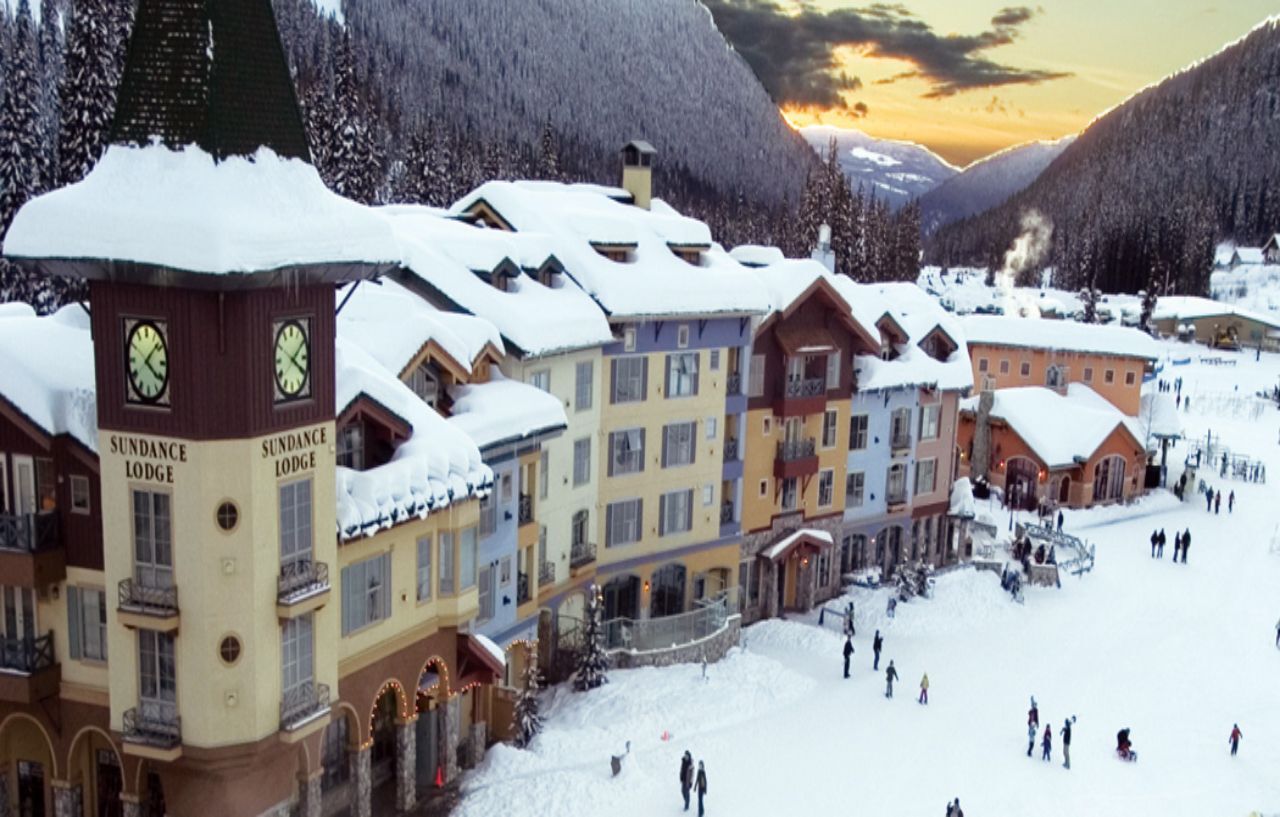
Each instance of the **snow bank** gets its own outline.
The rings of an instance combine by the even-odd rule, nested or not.
[[[38,317],[27,304],[4,304],[0,311],[0,395],[49,436],[68,434],[92,451],[97,452],[96,389],[93,344],[88,325],[88,316],[77,303],[65,306],[52,316]]]

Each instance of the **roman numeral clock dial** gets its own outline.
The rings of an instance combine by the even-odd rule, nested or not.
[[[309,319],[298,318],[280,321],[275,324],[274,365],[276,400],[280,402],[302,399],[310,396],[309,363],[310,354],[309,341]]]
[[[126,400],[131,403],[147,405],[169,405],[167,388],[169,379],[168,359],[167,326],[163,320],[128,319],[125,323],[125,333],[127,380]]]

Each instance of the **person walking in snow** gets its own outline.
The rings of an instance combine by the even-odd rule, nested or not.
[[[690,752],[686,750],[681,760],[680,773],[680,785],[684,803],[684,810],[688,812],[690,801],[690,792],[694,782],[694,768],[693,759]]]
[[[697,795],[698,807],[698,817],[703,817],[704,813],[704,798],[708,790],[706,774],[703,761],[699,761],[697,773],[694,788]]]
[[[1186,564],[1189,547],[1191,543],[1191,535],[1188,528],[1183,534],[1182,545],[1182,563]]]
[[[1231,755],[1234,756],[1237,754],[1239,743],[1243,735],[1237,724],[1233,724],[1233,728],[1229,737],[1229,741],[1231,748]]]
[[[1032,755],[1038,733],[1038,724],[1034,723],[1028,723],[1028,742],[1027,757],[1032,757]]]
[[[920,683],[920,695],[918,701],[919,704],[926,705],[928,704],[928,698],[929,680],[927,674],[925,672]]]
[[[957,796],[954,803],[954,810],[952,813],[951,817],[964,817],[964,814],[960,806],[959,800]]]
[[[1228,503],[1229,513],[1233,513],[1234,501],[1234,490],[1231,490],[1228,499]]]
[[[873,642],[874,661],[873,666],[873,671],[878,671],[878,665],[883,644],[883,639],[879,630],[876,630]]]
[[[888,618],[895,618],[896,608],[898,601],[897,596],[890,596],[887,603],[886,614]]]
[[[1151,548],[1151,558],[1155,558],[1158,541],[1158,531],[1154,530],[1153,531],[1150,538]]]
[[[1213,489],[1208,489],[1206,493],[1206,512],[1211,512],[1212,508],[1214,493]]]
[[[844,678],[850,678],[850,663],[851,657],[855,651],[851,641],[851,637],[847,636],[843,649],[843,657],[844,661],[843,666]]]
[[[886,671],[886,689],[885,698],[893,698],[893,684],[899,677],[891,658]]]
[[[1060,534],[1063,528],[1064,516],[1062,510],[1059,510],[1057,516],[1057,530]]]
[[[1043,733],[1042,744],[1042,760],[1046,762],[1051,760],[1052,739],[1051,726],[1047,724]]]
[[[1028,712],[1028,724],[1036,728],[1040,725],[1038,709],[1038,704],[1034,696],[1031,696],[1030,704],[1030,708]]]
[[[1280,620],[1278,620],[1276,626],[1276,647],[1280,649]]]
[[[1218,490],[1215,497],[1214,504],[1214,513],[1219,515],[1220,511],[1221,501],[1222,498],[1220,490]]]
[[[1070,766],[1069,749],[1071,741],[1072,725],[1072,718],[1064,719],[1064,725],[1060,732],[1062,741],[1064,761],[1063,766],[1069,770]]]
[[[1182,546],[1182,534],[1179,532],[1175,532],[1175,545],[1173,555],[1173,561],[1175,564],[1178,560],[1178,556]]]
[[[1163,558],[1163,547],[1165,546],[1167,539],[1164,529],[1160,529],[1157,542],[1157,552],[1156,556],[1159,560]]]

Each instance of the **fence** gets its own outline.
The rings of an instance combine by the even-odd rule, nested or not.
[[[1024,532],[1031,538],[1048,542],[1057,550],[1066,551],[1061,555],[1054,552],[1058,570],[1078,575],[1091,571],[1096,558],[1096,546],[1086,544],[1083,540],[1050,527],[1031,524],[1023,526]]]
[[[723,597],[707,602],[697,602],[699,609],[677,615],[646,619],[618,618],[603,623],[605,650],[628,650],[636,652],[646,652],[671,648],[703,639],[715,633],[724,627],[729,615],[728,599]]]
[[[1262,418],[1271,403],[1256,396],[1237,392],[1198,392],[1189,398],[1190,406],[1188,410],[1204,416],[1215,417],[1228,417],[1236,419],[1257,420]]]

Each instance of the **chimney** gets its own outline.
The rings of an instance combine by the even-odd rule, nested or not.
[[[622,151],[622,188],[631,194],[635,206],[649,210],[652,196],[652,164],[656,149],[646,141],[634,140],[625,145]]]
[[[828,224],[824,223],[820,225],[817,245],[811,253],[811,258],[820,262],[830,272],[834,274],[835,270],[835,255],[831,245],[831,229]]]
[[[975,425],[972,450],[972,456],[970,464],[971,475],[975,480],[987,478],[990,469],[991,453],[991,413],[994,401],[994,392],[989,389],[983,389],[979,394],[978,408],[975,414]]]

